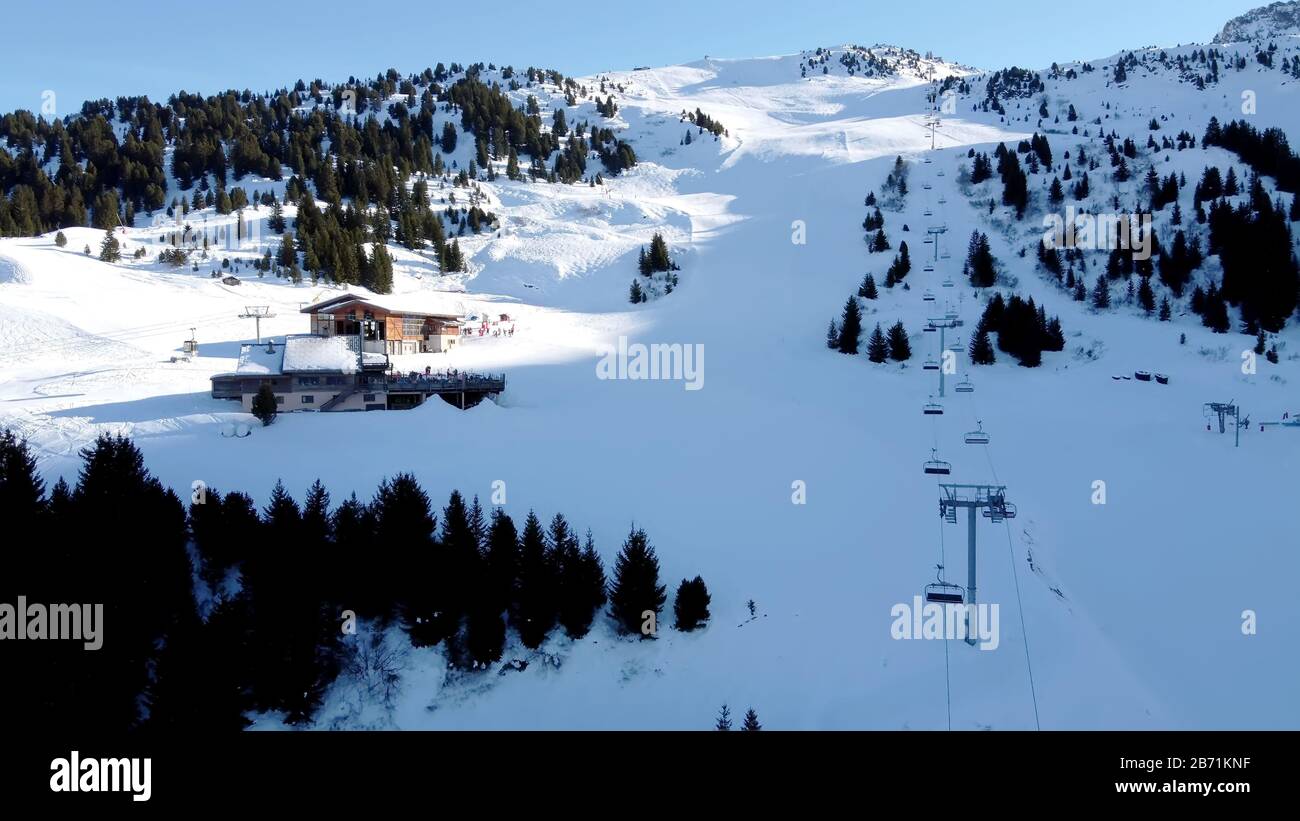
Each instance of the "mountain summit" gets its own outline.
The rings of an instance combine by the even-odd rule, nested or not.
[[[1300,36],[1300,2],[1293,0],[1289,2],[1277,2],[1252,10],[1230,20],[1212,41],[1217,44],[1239,42],[1285,36]]]

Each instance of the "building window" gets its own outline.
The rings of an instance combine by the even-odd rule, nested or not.
[[[374,402],[376,399],[376,394],[372,393],[363,394],[363,402]]]
[[[278,395],[274,397],[277,405],[281,405],[284,404],[284,396]]]
[[[402,330],[403,336],[422,336],[425,323],[422,317],[403,316],[402,321]]]
[[[301,400],[302,404],[314,404],[314,395],[302,395]]]
[[[300,377],[297,382],[301,386],[316,386],[320,384],[320,377]]]
[[[326,384],[332,386],[344,385],[345,381],[344,377],[340,376],[331,376],[326,378]]]

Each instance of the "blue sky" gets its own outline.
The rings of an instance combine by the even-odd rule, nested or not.
[[[142,6],[71,1],[59,4],[13,3],[0,12],[0,110],[40,109],[43,91],[53,91],[58,116],[76,111],[84,99],[146,93],[160,100],[179,89],[210,94],[228,88],[272,89],[302,78],[344,81],[350,76],[370,77],[391,66],[406,74],[441,62],[483,62],[553,68],[570,75],[691,61],[706,55],[728,57],[780,54],[845,42],[898,44],[983,68],[1017,65],[1040,68],[1056,61],[1101,57],[1127,48],[1208,41],[1230,17],[1262,4],[1265,0],[1147,0],[1122,4],[1036,3],[1008,0],[913,2],[750,0],[661,0],[642,3],[523,3],[510,0],[456,3],[397,0],[349,4],[226,0],[213,4]],[[560,20],[578,22],[573,33],[560,31]]]

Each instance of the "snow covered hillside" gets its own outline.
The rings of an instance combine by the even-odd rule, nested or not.
[[[387,705],[342,676],[314,722],[321,728],[708,728],[720,704],[756,708],[768,729],[1300,728],[1295,691],[1300,612],[1286,588],[1300,573],[1291,512],[1300,428],[1258,426],[1300,412],[1297,320],[1268,337],[1280,358],[1243,373],[1249,335],[1213,333],[1189,307],[1192,287],[1222,278],[1220,259],[1210,253],[1181,297],[1164,323],[1129,301],[1119,278],[1106,311],[1081,302],[1036,259],[1045,217],[1071,206],[1102,212],[1146,209],[1145,174],[1185,176],[1187,184],[1152,220],[1163,249],[1181,227],[1207,245],[1191,190],[1209,165],[1247,181],[1250,169],[1234,152],[1200,144],[1211,117],[1300,134],[1300,77],[1285,70],[1300,53],[1297,31],[1229,24],[1219,44],[1145,50],[1034,71],[1037,82],[989,97],[991,73],[892,47],[845,46],[761,59],[715,59],[580,78],[594,95],[568,103],[564,86],[542,81],[507,92],[513,102],[611,129],[635,148],[638,164],[595,185],[507,179],[504,160],[466,189],[449,181],[476,157],[473,134],[445,155],[448,177],[427,176],[435,210],[472,200],[498,219],[493,229],[457,236],[468,270],[442,275],[433,254],[392,243],[394,295],[435,294],[465,314],[510,313],[518,330],[510,337],[469,337],[450,353],[394,356],[396,368],[506,372],[508,391],[465,412],[436,401],[403,413],[288,413],[242,440],[221,436],[228,422],[252,420],[237,403],[210,398],[210,376],[231,370],[255,331],[246,306],[269,306],[261,337],[309,332],[304,306],[339,293],[342,286],[259,275],[253,264],[279,245],[267,205],[243,211],[262,241],[172,267],[156,259],[175,223],[140,215],[122,232],[120,262],[98,260],[104,230],[77,228],[0,241],[0,422],[29,440],[48,479],[76,477],[78,451],[103,431],[130,434],[164,484],[242,489],[264,504],[278,479],[298,497],[319,477],[336,497],[370,494],[383,477],[410,470],[438,502],[453,488],[485,500],[504,481],[511,515],[564,513],[578,529],[590,527],[608,566],[632,522],[649,532],[669,584],[701,574],[712,592],[712,620],[702,632],[662,631],[654,643],[620,637],[605,623],[576,643],[557,633],[536,653],[511,640],[504,657],[531,660],[525,671],[498,676],[451,670],[439,649],[404,649],[399,690]],[[892,608],[917,596],[942,562],[947,579],[966,583],[966,527],[940,519],[936,478],[921,471],[932,450],[953,466],[945,482],[1004,484],[1017,518],[978,524],[979,601],[1001,605],[998,648],[891,638]],[[1066,347],[1027,369],[999,350],[996,365],[971,366],[966,350],[992,290],[1032,297],[1063,325]],[[860,301],[865,332],[903,322],[914,358],[881,365],[828,350],[823,331],[870,272],[880,297]],[[701,346],[702,390],[675,380],[602,380],[598,363],[620,341]],[[972,183],[973,153],[1012,150],[1036,133],[1049,139],[1052,163],[1029,175],[1025,216],[1002,204],[999,179]],[[677,288],[631,305],[638,251],[658,232],[680,266]],[[921,361],[943,356],[925,321],[948,314],[962,320],[941,417],[921,414],[938,387]],[[984,232],[1001,271],[995,289],[972,289],[961,273],[969,236]],[[1251,419],[1240,440],[1208,430],[1203,404],[1236,400]],[[876,194],[892,249],[871,254],[863,237],[867,194]],[[1092,185],[1084,199],[1049,200],[1067,162]],[[1116,180],[1104,138],[1134,141],[1130,180]],[[205,206],[186,215],[189,225],[233,230],[237,217]],[[906,240],[913,268],[900,286],[884,288],[885,270]],[[1107,265],[1107,251],[1087,251],[1076,273],[1090,290]],[[251,175],[238,184],[284,199],[286,181]],[[902,156],[908,193],[889,198],[884,183]],[[1293,198],[1266,175],[1260,184],[1286,208]],[[699,111],[722,126],[716,135],[685,118]],[[1168,385],[1129,379],[1137,370],[1169,375]],[[983,425],[991,444],[965,444],[962,435]],[[932,148],[926,118],[946,102]],[[1258,613],[1258,633],[1242,633],[1244,610]],[[279,728],[283,716],[265,714],[256,726]],[[1186,130],[1196,145],[1164,148]],[[596,110],[607,96],[618,104],[610,118]],[[440,109],[435,130],[460,118]],[[192,329],[199,354],[181,355]],[[165,199],[189,196],[171,180]],[[963,375],[976,391],[952,392]]]

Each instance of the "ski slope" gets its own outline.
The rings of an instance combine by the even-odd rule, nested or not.
[[[1127,305],[1099,315],[1072,301],[1016,253],[1040,236],[1046,175],[1030,176],[1038,207],[1019,225],[981,207],[996,182],[965,192],[957,180],[968,150],[1015,144],[1037,130],[1036,105],[1004,117],[972,110],[984,84],[944,123],[935,152],[923,124],[929,64],[888,77],[800,74],[800,55],[612,73],[583,81],[617,86],[618,120],[642,162],[602,187],[480,182],[503,229],[463,240],[471,273],[441,278],[425,258],[395,248],[397,293],[450,290],[468,311],[509,311],[519,329],[512,338],[472,338],[449,354],[396,357],[397,367],[506,371],[510,387],[500,402],[461,412],[441,403],[386,414],[288,414],[244,440],[221,438],[223,424],[250,417],[207,395],[210,375],[230,369],[253,329],[245,305],[271,306],[263,336],[307,332],[302,308],[337,289],[260,279],[244,270],[235,288],[200,272],[129,259],[132,241],[149,242],[156,228],[131,228],[121,265],[93,259],[103,232],[69,229],[66,249],[47,237],[0,241],[0,422],[28,437],[48,478],[76,476],[77,450],[103,431],[131,434],[165,484],[243,489],[263,502],[278,479],[299,496],[318,477],[338,500],[399,471],[413,471],[438,504],[453,487],[487,501],[495,481],[505,481],[511,515],[564,513],[578,530],[590,526],[608,567],[631,524],[647,529],[668,585],[701,573],[712,591],[712,623],[693,635],[663,629],[657,642],[620,639],[603,625],[579,643],[554,635],[538,654],[510,645],[504,657],[530,660],[527,670],[503,674],[449,670],[438,649],[405,650],[402,684],[389,705],[340,678],[317,722],[327,728],[708,728],[720,704],[755,708],[769,729],[1075,729],[1300,728],[1295,692],[1300,611],[1285,588],[1300,574],[1290,508],[1300,435],[1285,429],[1243,431],[1241,442],[1206,431],[1202,403],[1237,399],[1257,422],[1299,409],[1294,326],[1281,335],[1282,363],[1243,375],[1240,354],[1254,339],[1212,334],[1190,313],[1159,324]],[[1000,354],[996,366],[969,369],[976,393],[947,396],[943,417],[920,414],[936,386],[920,361],[937,352],[921,324],[947,303],[972,331],[984,305],[959,276],[967,236],[985,230],[1007,277],[1063,321],[1068,347],[1029,371]],[[891,607],[912,601],[942,561],[951,580],[966,580],[966,528],[938,518],[938,487],[920,468],[933,449],[953,464],[952,481],[1005,484],[1020,516],[1001,525],[979,522],[979,600],[1000,604],[1000,646],[987,652],[957,642],[893,640]],[[1295,127],[1295,83],[1250,72],[1201,92],[1165,74],[1130,73],[1129,88],[1116,93],[1099,73],[1049,84],[1047,95],[1099,117],[1103,98],[1123,100],[1104,126],[1145,143],[1147,119],[1164,113],[1199,137],[1209,117],[1238,118],[1241,90],[1260,84],[1260,123]],[[868,270],[880,281],[893,253],[868,255],[863,240],[864,195],[879,190],[897,155],[909,160],[911,193],[901,211],[884,211],[892,243],[908,240],[915,266],[906,284],[866,303],[865,329],[902,320],[912,335],[913,361],[881,366],[826,350],[822,332]],[[599,380],[598,358],[619,339],[703,346],[705,389],[689,392],[680,381]],[[661,231],[682,268],[677,290],[645,305],[627,304],[638,249]],[[700,107],[729,132],[682,146],[680,112]],[[951,259],[923,273],[924,228],[943,219]],[[1228,154],[1195,150],[1158,167],[1196,177],[1210,156],[1226,167]],[[1112,379],[1138,369],[1170,374],[1169,386]],[[1046,128],[1058,155],[1084,138]],[[171,362],[194,327],[200,356]],[[982,422],[991,445],[963,445],[962,434]],[[936,72],[976,78],[975,70],[935,61]],[[1242,611],[1258,612],[1258,634],[1242,635]],[[543,122],[564,96],[544,94]],[[1106,504],[1093,504],[1097,480],[1107,484]],[[568,121],[596,116],[586,100]],[[806,504],[791,502],[796,482],[806,486]],[[1095,202],[1111,195],[1097,172]]]

